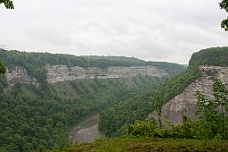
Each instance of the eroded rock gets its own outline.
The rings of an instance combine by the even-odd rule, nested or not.
[[[203,74],[201,78],[198,79],[189,85],[184,91],[184,92],[179,95],[175,97],[164,105],[162,107],[162,119],[168,120],[173,124],[181,124],[182,122],[182,117],[185,112],[184,111],[186,108],[188,114],[191,118],[195,118],[194,112],[195,112],[197,108],[196,104],[197,100],[195,96],[195,94],[197,90],[201,92],[206,97],[204,98],[212,99],[213,97],[212,92],[213,94],[212,88],[213,82],[213,78],[217,78],[221,80],[225,85],[227,88],[228,86],[228,67],[210,66],[202,66],[200,67],[203,71]],[[158,119],[158,115],[156,111],[154,111],[148,115],[148,118],[152,117],[156,120]]]

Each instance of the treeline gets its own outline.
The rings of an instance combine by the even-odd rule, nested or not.
[[[212,48],[204,49],[200,51],[193,54],[190,61],[189,62],[190,65],[196,65],[194,66],[205,65],[223,66],[228,66],[228,47],[215,47],[217,48]]]
[[[49,89],[44,91],[32,85],[21,84],[19,83],[15,85],[9,93],[0,93],[0,151],[44,151],[47,149],[52,149],[55,147],[64,147],[70,143],[68,139],[68,133],[69,129],[81,121],[105,109],[113,106],[139,93],[157,86],[164,82],[168,78],[166,77],[161,78],[157,77],[140,76],[130,79],[110,79],[102,80],[98,79],[90,80],[82,80],[65,82],[49,85]],[[130,82],[132,85],[128,86]]]
[[[159,69],[163,69],[164,70],[171,76],[173,76],[187,69],[185,68],[187,67],[181,66],[178,64],[173,63],[161,62],[154,62],[150,61],[146,63],[148,64],[146,65],[152,65],[158,67]]]
[[[0,59],[6,67],[10,68],[15,66],[16,65],[23,66],[31,76],[35,77],[41,84],[45,89],[47,86],[47,80],[46,82],[47,75],[47,71],[45,67],[47,64],[54,65],[58,65],[60,64],[70,66],[68,67],[78,66],[86,68],[89,67],[95,67],[106,68],[110,66],[126,66],[153,65],[159,68],[163,69],[172,75],[174,75],[186,69],[182,66],[177,64],[161,62],[148,62],[131,57],[115,57],[109,56],[111,57],[87,56],[78,56],[63,54],[38,53],[31,52],[31,53],[24,52],[20,52],[15,50],[9,51],[7,51],[0,49]]]

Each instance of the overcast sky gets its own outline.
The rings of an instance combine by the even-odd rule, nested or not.
[[[15,10],[6,10],[2,4],[0,7],[0,46],[4,44],[6,49],[15,49],[20,51],[33,52],[42,52],[59,53],[79,55],[114,55],[131,56],[146,60],[155,61],[162,61],[178,63],[187,63],[193,53],[205,48],[211,47],[224,46],[228,46],[228,32],[223,31],[220,27],[220,23],[222,19],[226,18],[227,14],[219,8],[218,3],[222,0],[14,0]]]

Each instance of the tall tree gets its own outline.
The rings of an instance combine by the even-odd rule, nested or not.
[[[1,62],[0,60],[0,74],[1,74],[6,72],[6,68],[4,66]]]
[[[220,8],[226,11],[227,13],[228,11],[228,0],[221,0],[223,1],[219,3]],[[228,31],[228,16],[226,20],[225,18],[221,23],[221,28],[222,28],[226,31]]]
[[[4,3],[3,4],[5,5],[6,9],[14,9],[13,1],[9,0],[0,0],[0,4]]]
[[[198,90],[196,93],[198,110],[196,111],[196,115],[198,116],[205,126],[206,129],[207,127],[210,131],[210,135],[212,135],[212,137],[217,135],[221,135],[222,138],[226,138],[227,130],[225,126],[227,118],[225,115],[226,115],[228,101],[227,97],[228,91],[225,87],[223,83],[218,79],[214,79],[213,88],[213,93],[214,99],[210,100],[211,99],[206,99],[204,95],[202,95]]]

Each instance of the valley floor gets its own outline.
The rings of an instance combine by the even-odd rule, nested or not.
[[[177,139],[154,139],[142,137],[142,138],[125,137],[123,138],[113,138],[101,140],[98,140],[92,143],[78,143],[71,146],[65,149],[59,150],[54,150],[54,152],[60,152],[58,151],[69,152],[228,152],[228,142],[226,141],[209,140],[209,141],[182,139],[181,140]]]

